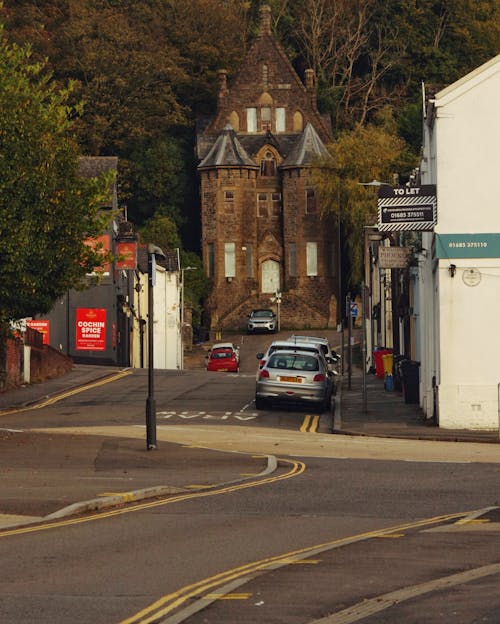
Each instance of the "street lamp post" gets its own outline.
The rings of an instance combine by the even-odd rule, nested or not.
[[[165,255],[160,248],[152,244],[148,244],[148,349],[148,394],[146,402],[146,434],[147,450],[153,450],[157,448],[156,424],[156,403],[154,395],[154,326],[154,304],[153,291],[156,280],[156,257],[165,258]]]

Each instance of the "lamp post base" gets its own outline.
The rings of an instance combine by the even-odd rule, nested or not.
[[[147,450],[153,450],[157,448],[156,429],[156,402],[154,398],[148,397],[146,403],[146,426],[147,446]]]

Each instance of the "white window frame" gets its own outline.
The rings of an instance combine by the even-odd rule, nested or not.
[[[249,133],[257,133],[257,110],[254,106],[246,109],[246,113],[247,131]]]
[[[224,251],[225,273],[225,278],[232,278],[236,277],[236,246],[234,242],[230,243],[224,243]]]
[[[276,132],[286,132],[286,109],[283,107],[279,107],[275,109],[275,122]]]
[[[306,242],[306,266],[307,276],[318,276],[318,246],[317,242]]]

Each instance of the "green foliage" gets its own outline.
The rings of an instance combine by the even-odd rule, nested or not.
[[[78,146],[71,136],[71,123],[68,119],[68,105],[71,89],[58,89],[42,64],[31,61],[31,48],[8,44],[0,27],[0,265],[2,269],[0,284],[0,321],[4,322],[48,311],[59,296],[69,288],[79,285],[86,273],[102,265],[103,259],[98,250],[85,245],[85,240],[101,234],[106,224],[97,212],[109,193],[111,178],[85,179],[78,175]]]
[[[180,241],[176,226],[173,220],[169,217],[158,213],[149,219],[138,231],[140,242],[144,244],[151,243],[156,245],[164,250],[178,248],[180,245]]]
[[[395,124],[391,116],[385,111],[378,119],[378,125],[372,124],[361,126],[352,131],[342,133],[334,143],[328,146],[331,158],[323,161],[315,168],[314,174],[319,193],[322,210],[339,215],[343,225],[348,251],[350,274],[347,279],[352,290],[362,280],[362,269],[364,236],[363,227],[377,222],[377,187],[364,186],[359,183],[375,180],[392,184],[395,172],[408,171],[417,164],[404,141],[397,136]]]

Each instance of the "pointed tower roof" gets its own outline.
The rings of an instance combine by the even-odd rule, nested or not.
[[[327,149],[311,123],[307,123],[307,125],[288,155],[281,165],[280,169],[295,167],[311,166],[316,159],[321,158],[328,158],[330,155]]]
[[[227,124],[217,138],[215,142],[206,156],[197,168],[202,169],[217,167],[246,167],[259,168],[249,156],[238,140],[235,132],[231,125]]]

